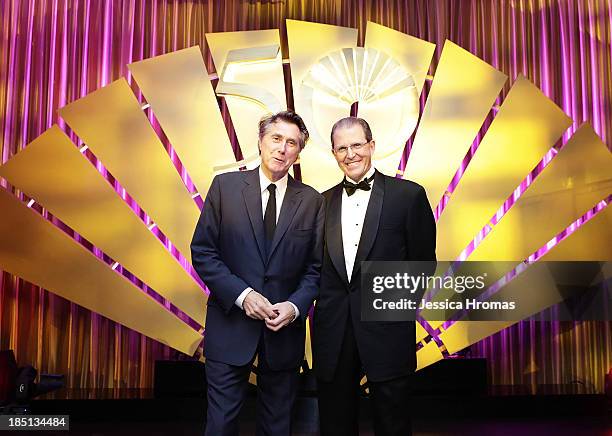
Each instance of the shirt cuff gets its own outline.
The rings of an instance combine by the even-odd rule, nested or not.
[[[243,304],[244,300],[248,294],[249,293],[254,290],[252,288],[248,287],[238,296],[235,302],[236,305],[241,309],[243,309]]]
[[[299,316],[299,311],[296,305],[293,303],[289,301],[288,301],[293,307],[295,311],[295,315],[291,322],[295,321]]]

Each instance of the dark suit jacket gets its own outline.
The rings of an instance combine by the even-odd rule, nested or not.
[[[263,333],[269,366],[277,370],[297,367],[302,363],[304,354],[305,318],[318,292],[322,254],[324,223],[324,210],[323,197],[312,188],[290,177],[288,183],[269,256],[265,256],[264,226],[258,169],[250,171],[227,173],[214,178],[194,234],[191,246],[193,266],[210,290],[205,331],[204,354],[207,358],[233,365],[246,365],[253,357]],[[301,317],[277,332],[267,329],[263,321],[251,319],[235,304],[235,300],[249,286],[266,297],[272,304],[288,300],[296,305]]]
[[[372,261],[435,260],[435,221],[423,187],[415,183],[386,176],[377,171],[375,177],[355,261],[352,277],[347,277],[342,243],[341,220],[342,184],[337,185],[324,193],[326,212],[325,241],[320,293],[314,310],[313,347],[314,367],[317,377],[327,381],[331,380],[336,369],[347,319],[350,313],[354,333],[361,360],[369,381],[382,381],[413,373],[416,368],[415,339],[415,322],[361,322],[360,286],[361,261]]]

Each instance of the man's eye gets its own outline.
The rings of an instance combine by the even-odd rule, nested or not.
[[[272,138],[274,142],[278,142],[282,139],[278,136],[273,136]]]

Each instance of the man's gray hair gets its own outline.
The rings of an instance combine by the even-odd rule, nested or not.
[[[372,133],[369,125],[364,119],[356,117],[346,117],[339,120],[333,125],[331,132],[331,142],[332,150],[334,147],[334,134],[337,129],[350,128],[356,125],[360,125],[362,127],[365,137],[368,142],[372,141]]]
[[[309,138],[309,133],[303,120],[298,114],[290,110],[288,110],[265,116],[259,121],[259,139],[261,140],[266,133],[269,126],[279,121],[281,121],[296,125],[300,131],[300,135],[299,139],[300,143],[300,148],[303,149]]]

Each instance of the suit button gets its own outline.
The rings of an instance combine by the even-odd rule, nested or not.
[[[267,283],[269,281],[269,277],[268,276],[264,276],[264,283]]]

